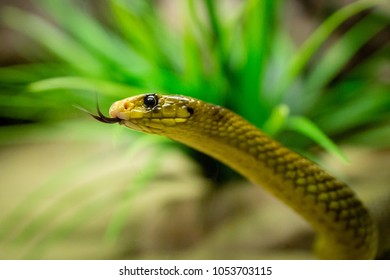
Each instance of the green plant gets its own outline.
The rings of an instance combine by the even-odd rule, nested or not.
[[[369,13],[331,43],[332,36],[342,23],[360,13],[376,7],[380,1],[357,1],[337,11],[321,24],[302,46],[295,46],[282,19],[284,2],[269,0],[247,0],[230,9],[230,13],[223,13],[220,2],[209,0],[197,1],[191,0],[175,2],[181,16],[176,24],[169,24],[154,1],[135,1],[113,0],[107,1],[109,7],[105,25],[93,16],[84,1],[58,1],[40,0],[38,5],[42,15],[11,7],[0,11],[5,24],[29,38],[29,45],[20,49],[30,63],[0,69],[0,117],[24,122],[43,123],[63,122],[83,116],[71,106],[77,104],[89,108],[94,104],[96,92],[105,109],[114,100],[144,92],[162,92],[188,95],[229,107],[290,147],[310,155],[310,148],[315,144],[345,160],[343,153],[333,142],[363,141],[370,146],[388,147],[390,135],[389,123],[390,101],[390,80],[379,75],[384,67],[389,67],[389,41],[357,65],[343,72],[351,60],[366,43],[389,26],[389,14],[374,12]],[[20,126],[2,128],[1,143],[17,138]],[[108,231],[110,236],[117,236],[122,227],[123,212],[119,212]],[[88,129],[88,135],[94,135],[102,127],[95,126]],[[145,186],[151,176],[144,175],[139,186]],[[128,194],[135,190],[129,188]]]
[[[6,23],[26,35],[49,52],[38,52],[40,63],[2,69],[2,82],[7,85],[29,85],[18,89],[20,94],[2,90],[2,115],[15,118],[34,119],[48,118],[39,108],[57,109],[59,101],[69,108],[69,100],[81,102],[84,97],[91,104],[91,97],[86,97],[85,91],[97,92],[104,97],[104,102],[146,91],[155,91],[189,95],[230,107],[277,138],[285,129],[303,135],[336,154],[341,155],[324,135],[334,138],[342,131],[358,132],[363,121],[371,127],[380,125],[380,119],[385,119],[389,107],[388,94],[388,81],[382,81],[376,77],[380,67],[386,64],[387,45],[351,70],[335,83],[331,83],[361,47],[388,25],[387,19],[374,14],[367,15],[343,35],[314,61],[313,57],[341,23],[353,16],[376,5],[375,1],[358,1],[338,11],[326,20],[300,48],[296,49],[286,33],[284,24],[277,21],[280,17],[282,1],[248,1],[238,7],[237,12],[224,16],[214,1],[195,2],[190,0],[180,4],[179,9],[184,15],[179,25],[173,27],[166,23],[152,1],[138,3],[116,0],[109,1],[111,26],[104,26],[89,15],[86,7],[75,1],[63,1],[56,3],[41,0],[39,6],[57,25],[37,15],[14,8],[7,8],[2,13]],[[205,5],[206,19],[200,18],[199,5]],[[305,149],[310,142],[305,145],[289,141],[289,145]],[[65,117],[69,116],[69,110],[64,110]],[[27,106],[36,110],[22,110]],[[331,117],[337,116],[337,124]]]

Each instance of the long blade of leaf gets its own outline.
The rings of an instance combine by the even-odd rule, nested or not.
[[[288,118],[287,124],[287,128],[300,133],[311,139],[316,143],[325,149],[325,150],[334,155],[345,163],[349,163],[349,161],[345,154],[341,151],[333,141],[328,137],[311,121],[304,117],[299,116],[295,117]]]

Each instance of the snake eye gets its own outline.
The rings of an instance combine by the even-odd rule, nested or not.
[[[194,113],[194,109],[190,107],[188,107],[186,108],[189,114],[192,115]]]
[[[155,94],[147,94],[146,96],[145,94],[144,100],[144,104],[147,108],[151,108],[155,107],[158,103],[158,96]]]

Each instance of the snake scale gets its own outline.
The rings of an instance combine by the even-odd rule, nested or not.
[[[162,135],[184,144],[211,156],[229,166],[254,183],[263,187],[292,208],[310,223],[318,235],[315,245],[315,250],[319,258],[326,259],[371,259],[375,257],[377,248],[377,229],[369,213],[362,203],[348,186],[335,178],[314,163],[283,146],[263,133],[257,128],[230,110],[189,97],[176,95],[143,94],[114,102],[109,111],[110,117],[105,117],[98,108],[99,115],[91,115],[104,123],[119,123],[132,129],[148,133]]]

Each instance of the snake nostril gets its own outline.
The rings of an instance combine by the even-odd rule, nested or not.
[[[129,102],[124,102],[124,109],[127,110],[131,107],[130,106]]]

